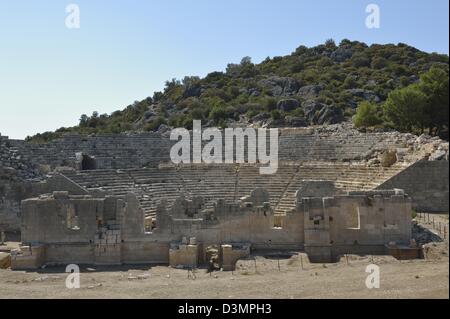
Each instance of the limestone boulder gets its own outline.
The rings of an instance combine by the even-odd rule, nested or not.
[[[345,91],[353,96],[358,97],[364,100],[376,103],[379,103],[381,100],[379,96],[375,93],[373,91],[362,89],[349,89]]]
[[[382,167],[389,167],[396,163],[397,161],[397,155],[396,151],[393,151],[389,150],[384,152],[381,154],[380,162]]]
[[[298,100],[294,99],[282,99],[284,100],[280,100],[277,104],[277,108],[282,111],[287,112],[292,111],[300,107],[300,103]]]
[[[200,96],[202,92],[202,88],[200,84],[196,83],[190,83],[184,87],[183,96],[183,98],[195,97],[199,97]]]
[[[145,120],[147,120],[157,115],[156,114],[154,111],[150,110],[147,111],[143,113],[145,114],[143,116]]]
[[[431,154],[430,159],[431,160],[448,160],[448,153],[446,151],[442,150],[438,150]]]
[[[335,124],[342,122],[345,118],[341,109],[331,105],[327,105],[313,100],[310,100],[304,103],[304,112],[306,120],[312,125]]]
[[[344,47],[340,47],[331,53],[330,58],[335,62],[339,62],[337,63],[343,62],[351,58],[353,54],[353,52],[351,49],[351,48]]]
[[[300,85],[296,79],[288,77],[271,76],[258,82],[258,85],[265,89],[270,95],[275,96],[287,96],[295,94],[299,90]]]
[[[324,88],[324,86],[319,84],[315,85],[307,85],[302,87],[298,90],[297,95],[301,96],[301,97],[306,99],[310,98],[317,97],[321,90],[322,91]]]

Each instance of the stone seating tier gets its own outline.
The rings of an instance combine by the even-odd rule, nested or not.
[[[91,191],[100,189],[109,194],[124,195],[129,192],[136,193],[147,216],[155,216],[157,206],[164,198],[170,207],[179,195],[184,194],[188,199],[197,196],[203,196],[205,203],[205,208],[212,208],[213,203],[219,198],[223,198],[228,201],[235,201],[250,194],[255,187],[262,187],[270,193],[270,202],[277,214],[283,214],[295,207],[295,194],[303,180],[332,180],[340,192],[373,189],[402,170],[405,166],[399,165],[388,168],[332,162],[328,163],[316,163],[288,164],[279,166],[277,173],[272,175],[260,175],[258,166],[246,164],[214,165],[193,164],[153,168],[114,170],[98,170],[73,172],[65,172],[64,175],[86,189]]]

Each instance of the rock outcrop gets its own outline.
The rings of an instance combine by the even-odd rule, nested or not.
[[[288,96],[293,95],[297,92],[300,87],[300,85],[297,80],[289,77],[272,76],[257,82],[260,86],[267,90],[268,93],[273,96]]]
[[[342,122],[344,119],[343,113],[341,109],[336,107],[317,102],[312,100],[304,102],[304,111],[305,117],[309,124],[313,125],[334,124]]]

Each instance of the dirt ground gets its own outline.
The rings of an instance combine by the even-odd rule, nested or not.
[[[170,268],[166,266],[88,267],[81,267],[80,289],[67,289],[65,283],[67,275],[62,267],[54,268],[50,267],[32,272],[0,270],[0,298],[180,298],[184,299],[207,298],[371,298],[449,298],[449,268],[448,239],[440,242],[431,242],[426,245],[428,259],[400,261],[390,256],[353,256],[343,257],[339,263],[329,264],[309,264],[306,254],[300,253],[278,257],[256,256],[252,259],[238,261],[236,271],[207,273],[205,269],[198,269],[193,273],[187,270]],[[372,263],[380,266],[380,288],[367,289],[365,282],[367,277],[366,267]]]

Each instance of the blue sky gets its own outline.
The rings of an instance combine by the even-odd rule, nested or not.
[[[191,75],[203,76],[212,71],[224,70],[227,63],[240,61],[243,56],[251,56],[254,62],[259,62],[268,56],[289,54],[300,45],[314,46],[331,37],[338,42],[344,38],[372,43],[406,43],[428,52],[448,53],[449,35],[448,0],[373,0],[369,1],[355,0],[338,1],[328,0],[191,0],[126,0],[48,0],[44,1],[0,0],[0,134],[19,139],[37,133],[77,124],[81,113],[91,114],[95,110],[101,113],[109,113],[146,97],[163,88],[165,80]],[[365,28],[366,6],[371,3],[379,4],[381,17],[381,29]],[[80,9],[80,29],[66,29],[66,5],[76,3]]]

